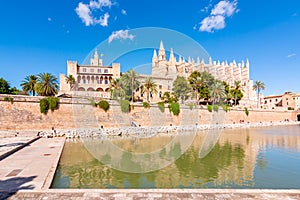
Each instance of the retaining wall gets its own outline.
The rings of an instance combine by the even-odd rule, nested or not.
[[[43,130],[52,128],[61,129],[84,128],[99,126],[109,127],[128,126],[133,122],[137,125],[146,126],[176,125],[192,123],[205,124],[216,122],[221,119],[216,119],[217,114],[208,112],[206,108],[200,108],[191,110],[186,106],[181,106],[181,112],[178,117],[174,116],[169,113],[168,108],[166,108],[164,114],[159,110],[156,104],[151,105],[151,109],[146,109],[140,104],[135,104],[133,110],[128,114],[122,113],[119,105],[114,102],[110,102],[111,106],[110,110],[106,113],[99,108],[91,106],[89,99],[75,98],[76,99],[66,98],[60,98],[59,109],[53,112],[49,111],[47,115],[40,114],[39,100],[44,97],[31,97],[18,95],[13,97],[13,103],[4,101],[5,95],[0,95],[0,130]],[[230,124],[235,123],[239,123],[242,119],[245,123],[250,122],[276,122],[283,121],[287,119],[293,121],[297,119],[297,111],[256,110],[249,110],[249,116],[246,115],[243,109],[239,110],[233,109],[224,114],[224,122]]]

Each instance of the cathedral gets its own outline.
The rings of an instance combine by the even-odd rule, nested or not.
[[[188,78],[191,73],[195,71],[203,72],[205,71],[213,75],[217,79],[226,82],[230,87],[234,86],[234,81],[240,81],[242,90],[244,95],[241,101],[240,100],[240,105],[249,106],[255,106],[257,101],[257,96],[255,90],[253,90],[253,80],[250,79],[249,74],[250,66],[248,58],[246,62],[236,63],[235,59],[234,61],[228,64],[228,62],[213,61],[210,56],[209,60],[206,64],[203,58],[201,62],[199,57],[195,60],[189,57],[187,60],[179,56],[178,60],[177,60],[172,48],[170,51],[170,54],[167,60],[166,52],[164,48],[163,42],[161,40],[159,50],[154,50],[152,61],[152,77],[162,90],[171,90],[173,81],[175,80],[177,76],[182,76]]]

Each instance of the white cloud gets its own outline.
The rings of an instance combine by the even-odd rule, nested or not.
[[[88,5],[84,4],[81,2],[77,5],[79,6],[75,9],[77,14],[85,24],[87,26],[88,26],[93,24],[93,18],[92,18],[90,9]]]
[[[102,26],[108,26],[108,21],[109,15],[110,14],[106,13],[98,18],[94,17],[92,13],[92,11],[94,11],[98,10],[102,11],[103,8],[106,7],[110,8],[112,6],[112,2],[109,0],[98,0],[96,1],[92,0],[88,3],[90,4],[85,4],[81,2],[80,2],[75,10],[77,14],[86,26],[94,25],[99,24]]]
[[[287,55],[287,58],[290,58],[296,56],[296,54],[294,53]]]
[[[237,12],[237,0],[235,0],[232,2],[226,1],[228,0],[225,0],[221,1],[217,4],[215,6],[212,10],[211,13],[211,15],[219,15],[226,16],[230,17],[231,16],[236,12]]]
[[[102,27],[103,25],[103,27],[108,26],[108,21],[109,15],[110,14],[106,13],[104,15],[99,18],[100,19],[95,22],[99,23]]]
[[[127,11],[123,9],[122,8],[121,12],[123,15],[127,15]]]
[[[50,23],[52,20],[52,18],[48,17],[47,19]]]
[[[220,15],[216,15],[218,16],[211,16],[207,17],[201,21],[201,25],[199,29],[200,31],[204,31],[211,32],[214,30],[217,30],[225,28],[225,17]]]
[[[212,31],[217,30],[224,29],[226,25],[225,21],[226,17],[231,17],[233,14],[238,12],[239,11],[237,7],[238,1],[236,0],[234,0],[231,2],[227,0],[223,0],[218,2],[211,11],[210,15],[206,17],[200,22],[201,26],[200,25],[199,31],[214,32]]]
[[[95,9],[101,9],[103,7],[109,7],[109,9],[112,5],[112,2],[109,0],[99,0],[97,1],[90,1],[90,2],[89,4],[90,8]]]
[[[133,40],[135,36],[131,34],[130,35],[128,30],[118,30],[120,31],[115,31],[109,36],[108,41],[110,43],[114,40],[121,39],[119,40],[124,40],[128,39]]]

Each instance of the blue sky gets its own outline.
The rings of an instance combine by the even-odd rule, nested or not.
[[[238,63],[248,58],[250,62],[250,73],[251,79],[264,81],[267,87],[264,93],[268,95],[282,93],[288,90],[300,93],[300,81],[299,77],[300,67],[300,4],[299,0],[274,1],[270,0],[255,0],[249,1],[243,0],[188,0],[184,1],[154,0],[146,0],[142,1],[132,0],[127,1],[121,0],[45,0],[41,2],[34,0],[21,1],[11,0],[3,0],[0,7],[0,21],[1,27],[0,36],[0,76],[9,81],[12,86],[19,87],[20,82],[29,74],[37,74],[43,72],[50,72],[58,77],[60,73],[66,73],[66,60],[77,60],[80,64],[90,52],[100,43],[108,39],[114,33],[114,37],[110,38],[116,41],[122,39],[125,46],[127,41],[135,41],[135,35],[130,33],[132,29],[144,27],[158,27],[171,29],[184,34],[196,41],[212,56],[214,60],[229,61],[235,59]],[[125,71],[136,64],[132,57],[121,64],[121,70]],[[147,62],[151,61],[152,53],[149,55],[139,56],[139,60],[143,59]],[[175,46],[175,44],[165,44],[167,49]],[[159,46],[159,41],[152,41],[154,45]],[[108,56],[106,52],[103,59]]]

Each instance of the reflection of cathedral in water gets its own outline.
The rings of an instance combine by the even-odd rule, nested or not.
[[[265,129],[249,130],[250,129],[229,130],[224,130],[215,146],[212,149],[204,158],[199,159],[199,151],[205,138],[205,133],[198,133],[189,149],[178,159],[170,165],[159,170],[147,173],[127,173],[107,167],[96,160],[84,147],[82,143],[75,144],[71,142],[67,142],[60,162],[62,177],[69,179],[69,187],[74,188],[182,188],[208,188],[240,187],[250,188],[254,186],[254,171],[257,166],[257,160],[261,151],[268,147],[293,148],[300,152],[300,135],[293,134],[287,135],[274,134],[276,130],[287,127],[276,128],[277,129],[266,129],[273,133],[272,135]],[[138,152],[144,155],[146,160],[150,158],[148,154],[156,149],[160,150],[158,156],[171,158],[183,153],[183,151],[180,138],[168,148],[162,148],[172,141],[172,136],[157,136],[146,139],[128,139],[115,138],[107,141],[111,142],[115,145],[124,150],[122,155],[119,151],[111,151],[104,140],[97,144],[105,151],[99,152],[103,156],[102,161],[113,159],[115,157],[119,157],[119,164],[138,169],[140,166],[137,160],[133,160],[133,152]]]

